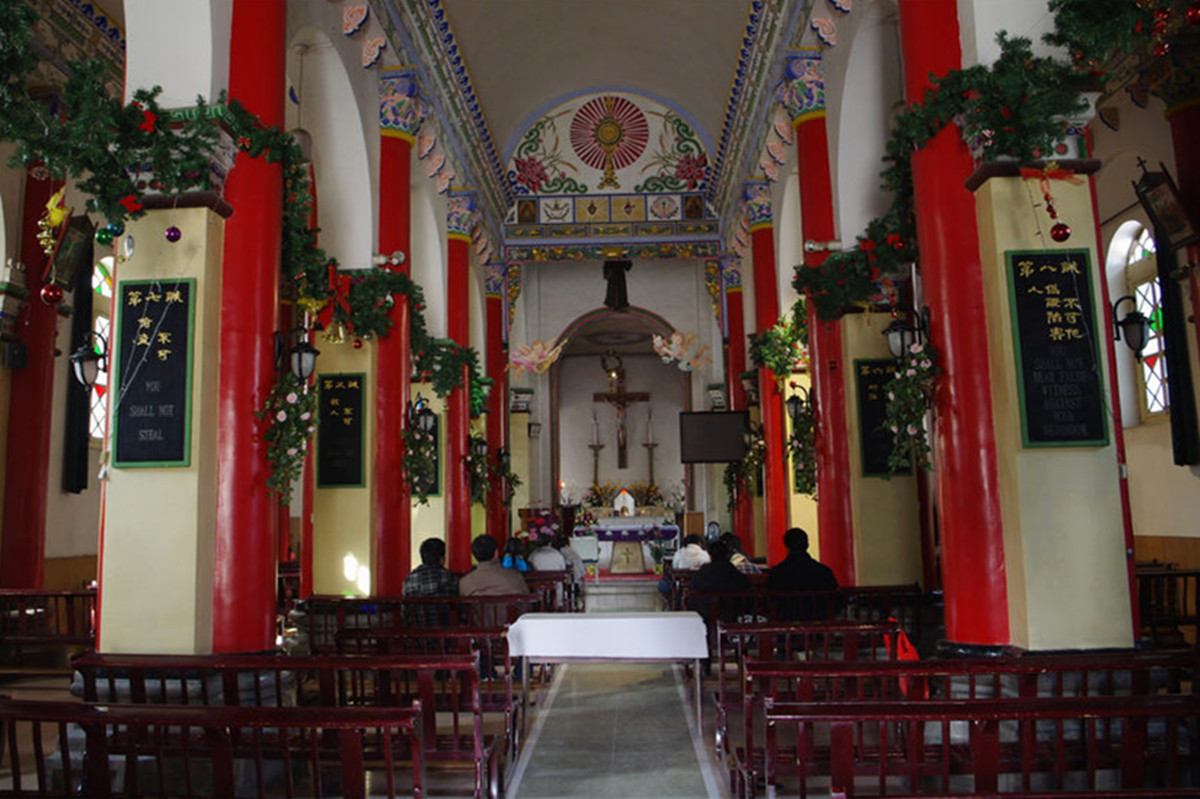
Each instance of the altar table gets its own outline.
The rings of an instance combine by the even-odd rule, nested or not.
[[[656,523],[635,517],[626,519],[616,518],[606,518],[594,525],[574,527],[575,538],[594,538],[599,544],[600,550],[598,568],[610,568],[614,573],[645,572],[645,563],[650,560],[649,544],[676,541],[680,531],[678,525],[667,523]],[[617,560],[625,564],[625,568],[618,568]],[[625,557],[618,557],[619,553]]]
[[[709,656],[705,623],[700,615],[692,611],[674,612],[564,614],[558,613],[525,613],[508,628],[508,640],[511,656],[525,658],[532,663],[556,663],[578,661],[663,661],[694,660],[696,723],[700,725],[702,709],[700,661]],[[523,679],[530,669],[523,668]]]

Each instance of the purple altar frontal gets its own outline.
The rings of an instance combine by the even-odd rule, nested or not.
[[[595,536],[599,541],[606,542],[635,541],[665,541],[674,539],[679,533],[679,526],[672,524],[649,525],[639,524],[628,525],[597,525],[589,527],[575,527],[574,536]]]

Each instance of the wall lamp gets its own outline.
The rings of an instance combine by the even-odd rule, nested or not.
[[[486,440],[481,437],[471,437],[470,447],[472,456],[478,460],[483,461],[487,458],[489,448]]]
[[[1137,303],[1134,295],[1126,295],[1115,301],[1112,310],[1114,329],[1114,340],[1121,341],[1123,330],[1126,344],[1138,360],[1150,337],[1150,320],[1137,309]],[[1129,311],[1124,317],[1118,319],[1118,306],[1127,300],[1133,304],[1133,310]]]
[[[386,265],[397,266],[402,265],[406,260],[406,255],[404,252],[397,250],[388,255],[380,253],[372,256],[372,265],[379,267]]]
[[[928,336],[928,308],[924,308],[919,316],[912,322],[897,316],[881,333],[886,339],[889,350],[893,357],[899,360],[909,351],[912,345],[922,343]]]
[[[436,425],[437,416],[429,407],[427,401],[418,393],[416,400],[410,403],[408,409],[409,423],[424,433],[432,433]]]
[[[786,401],[786,405],[788,413],[794,427],[798,424],[798,420],[802,412],[810,405],[811,401],[808,389],[799,385],[796,389],[797,393],[792,394]]]
[[[812,240],[804,240],[803,248],[806,253],[831,252],[841,251],[843,249],[841,240],[820,241]]]
[[[91,331],[78,349],[67,357],[72,366],[76,380],[90,391],[95,384],[100,372],[107,369],[106,363],[108,354],[107,341],[103,335],[95,331]]]
[[[305,326],[298,326],[289,332],[286,337],[277,331],[275,335],[275,358],[277,368],[282,368],[286,355],[288,365],[293,375],[303,382],[308,380],[315,370],[316,357],[321,353],[308,341],[309,331]],[[292,343],[285,351],[286,339],[291,339]]]

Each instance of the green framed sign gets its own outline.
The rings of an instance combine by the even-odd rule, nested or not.
[[[1110,442],[1103,391],[1089,252],[1085,250],[1018,250],[1005,252],[1023,443],[1027,447],[1105,446]]]
[[[885,386],[895,377],[897,360],[890,359],[855,359],[854,364],[863,475],[878,477],[892,475],[888,467],[888,461],[894,446],[894,435],[885,428],[887,399]],[[896,473],[897,474],[911,474],[911,467]]]
[[[321,373],[317,377],[319,418],[317,436],[316,467],[316,485],[321,488],[360,487],[365,486],[365,457],[364,446],[365,434],[364,401],[365,373]]]
[[[114,370],[110,391],[114,386],[117,393],[110,401],[112,412],[114,467],[185,467],[190,465],[191,404],[194,348],[195,278],[119,281],[117,288],[115,304]]]

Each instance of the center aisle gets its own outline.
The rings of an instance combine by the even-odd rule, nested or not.
[[[511,776],[507,794],[510,799],[565,799],[572,797],[624,799],[723,798],[723,778],[715,774],[711,752],[711,735],[694,735],[690,689],[684,684],[680,667],[661,664],[596,664],[560,666],[557,678],[533,718],[533,726],[522,755]]]

